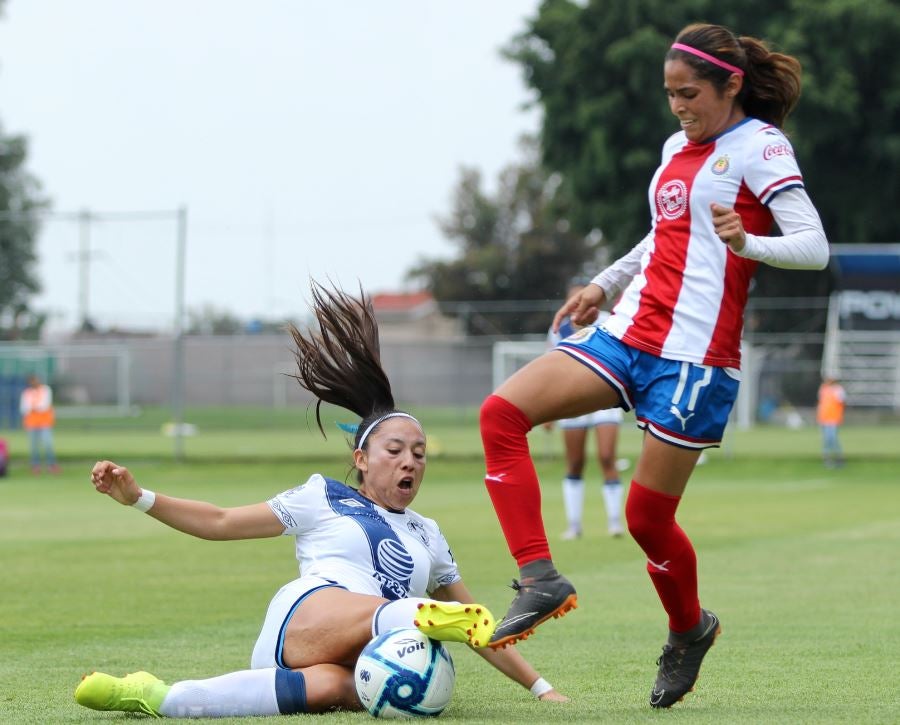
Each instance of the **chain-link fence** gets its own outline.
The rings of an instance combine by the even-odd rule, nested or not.
[[[294,369],[290,340],[286,333],[230,336],[187,336],[183,338],[184,372],[183,386],[175,386],[175,340],[171,337],[127,338],[104,337],[55,345],[0,345],[0,370],[14,370],[0,381],[0,406],[12,411],[31,362],[39,361],[53,388],[62,415],[80,416],[98,412],[132,412],[136,406],[172,405],[174,392],[183,388],[183,406],[264,406],[281,407],[307,403],[311,399],[290,376]],[[767,299],[752,301],[746,312],[744,386],[751,394],[747,402],[746,422],[765,421],[788,410],[814,407],[821,377],[828,330],[828,299]],[[471,407],[478,405],[496,384],[496,348],[522,342],[515,367],[527,361],[523,348],[540,355],[543,335],[450,335],[439,337],[382,335],[382,356],[399,404]],[[492,304],[486,311],[469,304],[469,315],[505,315],[546,314],[548,323],[558,302]],[[897,414],[897,400],[867,398],[850,390],[849,407],[880,413]],[[885,349],[896,356],[900,342],[891,342],[896,332],[884,331]]]

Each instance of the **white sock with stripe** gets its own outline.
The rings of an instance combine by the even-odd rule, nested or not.
[[[387,602],[377,609],[372,620],[372,633],[373,637],[395,628],[415,628],[414,621],[417,617],[419,604],[432,602],[434,600],[412,597]]]
[[[203,680],[188,680],[174,683],[159,708],[159,713],[167,717],[185,718],[192,717],[229,717],[280,715],[276,693],[276,667],[260,669],[239,671]]]
[[[623,495],[624,489],[619,479],[612,479],[604,482],[603,489],[603,495],[605,507],[607,515],[608,525],[610,529],[621,529],[621,514]]]
[[[582,478],[565,477],[562,482],[562,486],[563,500],[566,513],[567,521],[570,530],[580,532],[582,529],[582,521],[584,501],[584,482]]]

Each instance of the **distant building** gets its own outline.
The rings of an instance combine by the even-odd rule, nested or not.
[[[447,317],[440,312],[438,304],[427,291],[405,293],[378,293],[372,295],[372,302],[379,325],[381,339],[394,341],[427,339],[458,340],[465,337],[459,320]]]

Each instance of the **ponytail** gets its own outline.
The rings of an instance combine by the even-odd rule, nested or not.
[[[738,99],[747,115],[766,121],[780,128],[799,100],[801,89],[801,63],[792,56],[772,51],[759,39],[741,35],[739,42],[747,58],[745,87]]]

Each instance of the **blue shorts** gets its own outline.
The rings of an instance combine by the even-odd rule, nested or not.
[[[727,368],[664,359],[625,344],[600,327],[586,327],[560,342],[556,348],[568,354],[594,371],[619,393],[621,407],[626,410],[634,409],[638,426],[663,441],[683,448],[700,449],[719,446],[730,412],[738,394],[739,380],[737,371]]]

